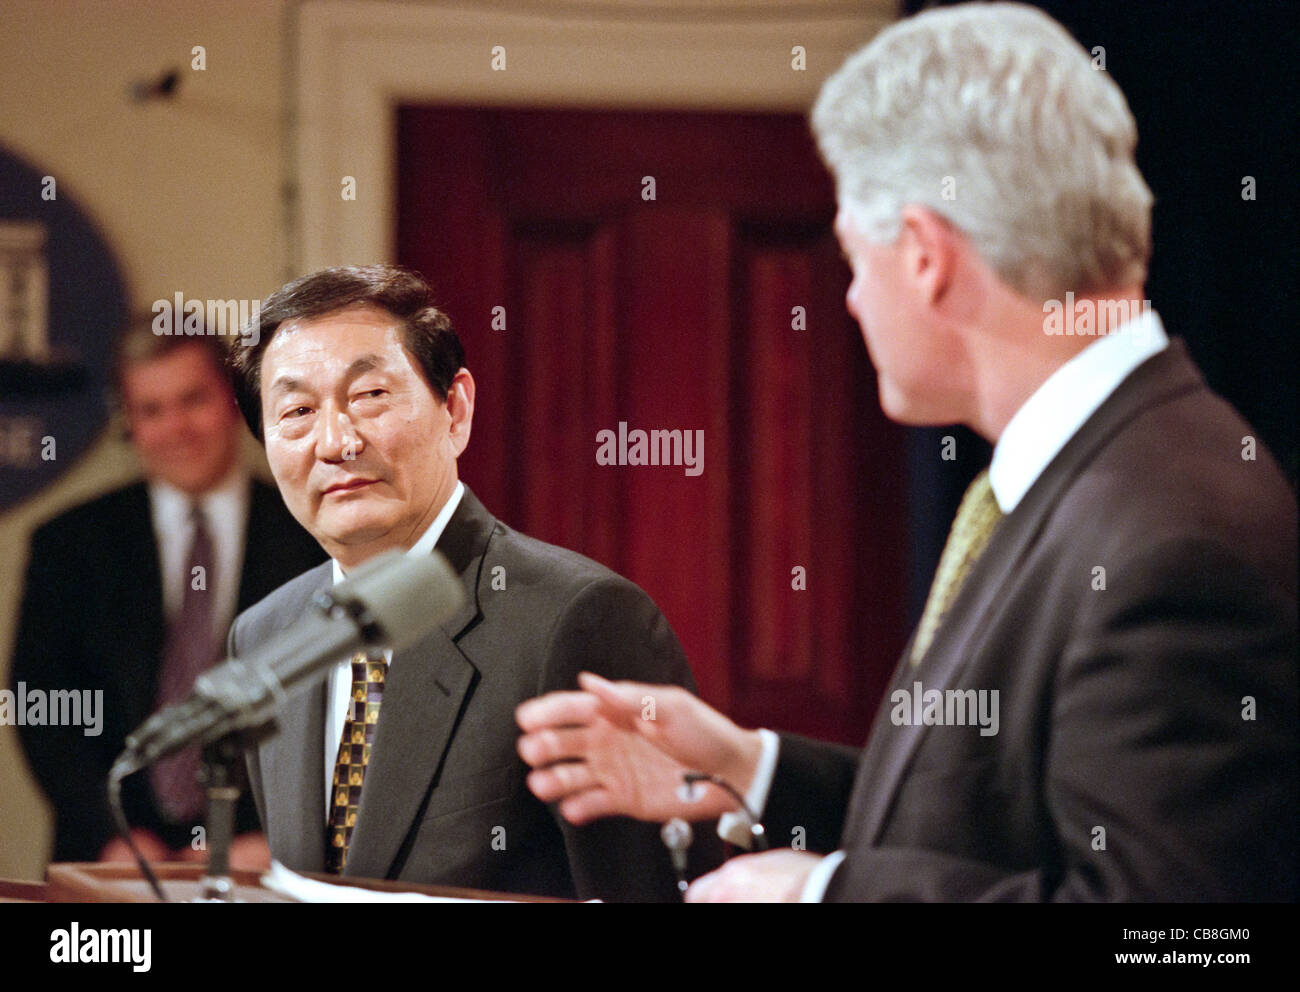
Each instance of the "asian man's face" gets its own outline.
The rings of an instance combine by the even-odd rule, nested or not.
[[[346,570],[383,551],[412,546],[431,524],[457,484],[457,459],[468,443],[473,409],[474,382],[464,368],[457,374],[445,402],[438,398],[403,343],[401,320],[372,305],[355,305],[321,316],[287,321],[276,330],[262,356],[260,376],[265,445],[271,470],[290,512]]]

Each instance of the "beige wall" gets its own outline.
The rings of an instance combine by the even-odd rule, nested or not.
[[[116,254],[134,307],[147,309],[153,300],[181,292],[197,298],[261,297],[281,281],[284,253],[278,197],[280,180],[279,115],[281,13],[278,4],[248,0],[183,0],[148,4],[123,0],[6,0],[0,12],[0,143],[58,181],[58,195],[75,198]],[[25,504],[0,516],[0,674],[6,682],[28,537],[32,526],[59,510],[130,478],[137,470],[129,450],[111,430],[55,484]],[[0,877],[40,877],[48,851],[49,818],[44,801],[28,776],[13,726],[0,729]],[[133,104],[126,96],[131,81],[155,75],[168,66],[182,67],[178,96],[169,103]],[[190,51],[195,44],[206,47],[207,70],[192,71]]]

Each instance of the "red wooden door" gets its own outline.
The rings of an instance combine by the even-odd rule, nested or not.
[[[427,276],[463,339],[478,389],[475,422],[460,474],[491,510],[516,529],[589,555],[639,583],[660,605],[687,650],[703,696],[739,721],[860,744],[904,639],[904,519],[901,433],[879,413],[873,374],[856,326],[842,305],[848,277],[831,232],[834,193],[800,115],[478,109],[418,106],[399,111],[398,260]],[[665,448],[684,464],[599,464],[598,449],[622,425],[631,442],[604,451],[635,462],[635,431],[703,432],[702,463],[686,461],[692,449]]]

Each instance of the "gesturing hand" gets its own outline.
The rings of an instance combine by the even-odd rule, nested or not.
[[[529,788],[543,801],[560,801],[560,812],[577,826],[603,816],[620,815],[660,822],[675,816],[696,820],[714,818],[736,806],[733,800],[714,786],[697,787],[698,800],[687,803],[679,794],[683,772],[694,770],[719,775],[743,791],[753,778],[762,744],[757,731],[746,731],[680,687],[629,682],[613,683],[585,671],[578,677],[583,692],[554,692],[519,705],[516,720],[525,732],[518,742],[520,756],[535,769],[528,777]]]
[[[687,902],[798,902],[808,878],[821,859],[818,855],[784,849],[733,858],[717,870],[701,877],[691,884],[686,894]]]

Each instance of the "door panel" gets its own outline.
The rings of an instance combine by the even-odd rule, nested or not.
[[[832,234],[833,192],[801,117],[793,115],[415,107],[399,112],[399,261],[426,274],[458,330],[479,389],[472,435],[460,472],[488,507],[516,528],[589,555],[639,583],[660,605],[687,650],[703,696],[740,721],[860,744],[904,640],[902,434],[879,413],[873,376],[857,327],[843,308],[848,276]],[[703,465],[598,465],[598,434],[636,431],[703,432]]]

